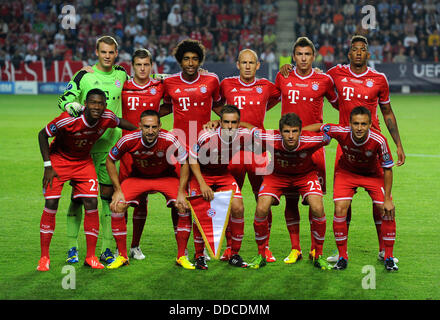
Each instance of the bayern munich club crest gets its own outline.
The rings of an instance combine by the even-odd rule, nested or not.
[[[120,86],[121,88],[121,82],[117,79],[116,78],[115,85],[115,86],[119,88]]]
[[[263,90],[262,87],[256,87],[256,92],[260,94],[264,91]]]
[[[207,91],[207,87],[203,85],[201,86],[200,87],[200,92],[202,93],[206,93]]]
[[[374,83],[371,79],[368,79],[366,82],[366,86],[370,88],[373,87]]]
[[[213,217],[216,215],[216,211],[212,208],[211,208],[207,210],[207,215],[212,218]]]
[[[151,88],[150,91],[151,94],[154,95],[158,92],[157,91],[156,88]]]
[[[319,88],[319,83],[315,82],[313,82],[311,88],[312,86],[312,90],[317,91]]]

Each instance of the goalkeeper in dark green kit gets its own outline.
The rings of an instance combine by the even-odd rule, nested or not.
[[[125,68],[114,64],[118,54],[118,45],[115,39],[109,36],[103,36],[96,41],[96,54],[99,61],[92,67],[93,72],[81,70],[76,73],[68,84],[65,92],[59,99],[58,107],[74,117],[82,116],[83,104],[88,91],[94,88],[98,88],[105,92],[107,100],[107,107],[119,117],[122,117],[121,94],[124,83],[128,78]],[[109,263],[113,262],[115,258],[110,247],[114,243],[111,226],[111,213],[109,205],[112,199],[113,189],[112,182],[108,176],[105,164],[107,155],[109,151],[121,137],[122,131],[118,128],[107,130],[92,148],[91,153],[98,179],[102,208],[99,212],[101,225],[100,230],[102,238],[102,249],[100,259],[104,262]],[[67,263],[78,263],[78,243],[77,239],[82,217],[82,203],[72,200],[69,207],[67,217],[67,232],[69,247]]]

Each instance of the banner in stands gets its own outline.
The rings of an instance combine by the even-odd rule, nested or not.
[[[31,63],[27,63],[22,62],[16,65],[8,61],[0,66],[0,93],[7,94],[23,92],[29,94],[36,94],[35,89],[35,84],[29,85],[19,83],[19,91],[15,90],[18,81],[29,81],[37,83],[38,93],[46,93],[61,94],[63,91],[62,87],[72,78],[75,73],[88,63],[80,61],[67,61],[55,61],[48,63],[41,61]],[[411,91],[440,92],[440,64],[430,63],[409,63],[401,64],[383,63],[379,64],[370,62],[371,66],[377,70],[386,74],[389,82],[391,92],[401,92],[403,87],[408,87]],[[235,63],[221,63],[207,62],[202,67],[206,70],[217,74],[220,80],[232,76],[237,76],[238,72]],[[264,78],[274,81],[278,70],[278,64],[268,64],[262,63],[260,68],[257,73],[257,77]],[[158,73],[175,73],[181,70],[176,62],[169,62],[167,65],[158,67]],[[120,63],[126,70],[128,74],[132,75],[132,68],[130,63]]]
[[[381,64],[375,64],[374,67],[377,71],[384,73],[387,77],[389,82],[391,92],[401,91],[403,86],[409,86],[411,91],[440,92],[440,63],[407,63],[403,64],[383,63]]]

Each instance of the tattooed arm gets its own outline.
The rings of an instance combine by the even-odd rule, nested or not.
[[[396,164],[398,166],[402,166],[405,162],[405,155],[401,141],[399,132],[396,119],[390,103],[385,104],[380,104],[380,108],[383,115],[384,121],[387,127],[389,132],[393,139],[397,147],[398,160]]]

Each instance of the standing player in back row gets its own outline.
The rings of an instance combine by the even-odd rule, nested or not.
[[[120,117],[122,117],[121,106],[121,93],[124,83],[127,79],[127,74],[123,67],[114,64],[118,54],[118,45],[115,39],[109,36],[104,36],[96,40],[96,54],[98,61],[93,67],[93,73],[82,70],[78,71],[69,83],[66,90],[59,100],[58,107],[76,118],[81,112],[87,92],[92,88],[100,88],[106,95],[107,108]],[[91,155],[94,163],[98,178],[102,208],[100,212],[100,218],[102,237],[102,249],[101,260],[110,263],[114,261],[114,257],[110,247],[114,242],[111,230],[111,212],[109,206],[112,198],[113,190],[112,183],[107,173],[105,165],[106,157],[109,150],[118,140],[121,136],[121,129],[108,129],[100,139],[96,142],[91,151]],[[76,201],[72,198],[68,211],[67,218],[67,234],[69,241],[69,249],[67,262],[73,263],[78,261],[77,256],[77,250],[78,246],[77,242],[78,232],[81,221],[82,211],[81,203]]]
[[[398,160],[396,164],[398,166],[403,165],[405,161],[405,155],[401,141],[396,119],[390,103],[388,79],[385,74],[376,71],[366,65],[370,56],[368,49],[368,40],[363,36],[357,35],[352,37],[350,50],[348,54],[350,65],[337,65],[326,72],[332,77],[339,95],[338,99],[339,113],[339,125],[348,126],[350,121],[350,113],[356,107],[361,105],[366,107],[370,111],[372,119],[372,128],[380,132],[379,120],[377,114],[377,105],[379,104],[385,123],[391,136],[396,144]],[[382,212],[373,204],[373,218],[375,223],[379,245],[379,251],[378,260],[384,260],[385,248],[384,242],[381,236]],[[338,167],[340,158],[342,154],[341,146],[338,146],[335,163],[335,172]],[[351,206],[347,214],[347,229],[351,219]],[[337,262],[338,255],[329,258],[329,262]]]
[[[121,95],[122,99],[122,118],[127,120],[133,124],[138,125],[140,116],[144,110],[152,110],[159,112],[161,102],[164,93],[163,84],[159,81],[151,79],[150,75],[152,68],[153,58],[150,52],[146,49],[137,49],[132,56],[132,67],[134,71],[134,75],[132,79],[127,80],[124,84]],[[148,195],[139,198],[139,204],[133,210],[133,214],[132,221],[133,229],[131,245],[129,253],[130,258],[141,260],[146,258],[139,245],[147,216]],[[132,166],[132,158],[130,154],[126,153],[119,162],[119,180],[122,182],[125,178],[129,176]],[[123,136],[130,132],[122,131]]]
[[[338,96],[339,124],[349,126],[350,111],[361,104],[371,111],[372,119],[372,128],[376,130],[380,131],[379,120],[377,113],[377,105],[379,104],[385,123],[391,136],[397,147],[397,153],[398,159],[395,165],[400,166],[405,163],[405,155],[401,141],[396,119],[390,103],[389,90],[388,82],[385,74],[376,71],[367,65],[370,55],[368,51],[368,40],[363,36],[357,35],[352,37],[348,58],[351,64],[345,65],[338,65],[328,70],[327,74],[333,79]],[[384,246],[380,234],[381,225],[382,221],[380,212],[373,207],[373,218],[375,222],[377,234],[379,242],[379,260],[383,260],[384,256]],[[335,162],[335,171],[337,168],[338,162],[342,152],[338,146]],[[282,67],[281,73],[286,76],[291,67],[287,65]],[[338,254],[328,258],[329,262],[338,262]],[[351,208],[349,208],[347,215],[347,229],[351,219]]]
[[[244,49],[239,53],[236,65],[239,72],[239,76],[225,78],[220,84],[220,92],[222,99],[222,104],[235,105],[240,111],[240,117],[241,121],[251,124],[260,129],[264,129],[264,121],[266,112],[276,105],[279,101],[280,97],[280,93],[273,83],[266,79],[262,78],[256,78],[256,73],[260,66],[257,53],[250,49]],[[248,151],[242,151],[235,154],[228,168],[241,190],[247,173],[254,194],[256,199],[263,179],[263,173],[257,170],[263,170],[266,163],[266,154],[259,156],[252,152]],[[227,247],[220,260],[228,261],[231,257],[231,247],[232,241],[231,236],[229,224],[226,233]],[[269,248],[269,238],[268,236],[266,251],[267,262],[272,262],[276,261]],[[269,212],[269,229],[272,216]]]
[[[282,109],[281,114],[284,115],[292,112],[298,115],[302,122],[303,127],[323,121],[323,112],[324,96],[337,109],[337,94],[334,89],[334,84],[331,78],[324,73],[317,72],[313,69],[312,65],[314,61],[316,52],[314,44],[307,37],[299,37],[293,46],[292,56],[296,66],[289,72],[287,77],[284,77],[281,72],[277,74],[275,85],[281,92]],[[289,264],[293,263],[302,258],[302,253],[300,245],[299,228],[300,217],[298,205],[299,199],[299,193],[294,194],[286,194],[285,218],[291,241],[291,252],[284,262]],[[312,155],[312,159],[318,172],[318,177],[324,195],[326,191],[326,171],[325,150],[323,146]],[[311,240],[311,248],[309,256],[313,258],[314,239],[312,235]],[[309,221],[312,222],[312,213],[309,206]]]
[[[190,147],[197,143],[198,135],[202,129],[204,124],[210,121],[212,111],[219,115],[221,107],[220,84],[217,74],[209,73],[201,73],[199,69],[203,63],[205,56],[205,47],[198,41],[190,39],[185,39],[178,44],[174,50],[174,56],[181,68],[181,72],[167,77],[163,82],[164,88],[164,98],[161,107],[161,116],[173,112],[173,129],[172,133],[177,136],[181,144],[189,151]],[[204,246],[203,238],[197,226],[193,223],[194,240],[195,246]],[[177,163],[177,168],[180,173],[179,166]]]

